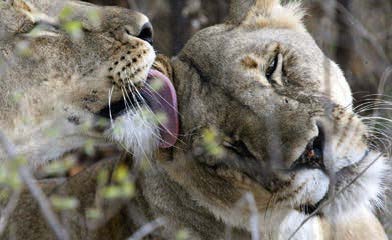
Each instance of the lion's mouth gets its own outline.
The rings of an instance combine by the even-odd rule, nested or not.
[[[324,154],[325,136],[323,130],[319,126],[318,130],[319,132],[318,136],[312,139],[311,140],[305,148],[304,152],[301,155],[290,167],[290,171],[297,171],[301,169],[319,169],[325,172],[326,168],[324,162]]]
[[[148,74],[148,76],[143,86],[139,87],[138,89],[130,88],[130,92],[120,100],[109,104],[97,113],[101,117],[115,121],[119,117],[125,114],[129,111],[142,111],[139,106],[147,105],[155,115],[160,116],[156,118],[158,122],[157,123],[160,133],[160,148],[168,148],[173,146],[176,142],[179,130],[179,126],[178,111],[176,91],[170,80],[163,74],[157,70],[151,69]]]

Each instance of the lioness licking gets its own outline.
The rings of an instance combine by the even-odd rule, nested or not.
[[[322,53],[302,23],[303,10],[298,3],[281,4],[278,0],[232,0],[230,14],[226,22],[200,31],[187,44],[179,55],[170,60],[159,58],[155,64],[158,70],[151,70],[156,55],[149,43],[152,31],[145,17],[137,13],[115,8],[102,8],[71,1],[70,7],[78,6],[75,17],[83,21],[89,8],[102,12],[102,24],[98,28],[86,23],[84,37],[76,42],[60,31],[30,39],[33,59],[14,56],[16,42],[29,35],[12,33],[5,40],[2,57],[9,66],[3,77],[1,126],[22,154],[28,156],[32,166],[54,160],[69,151],[79,148],[89,139],[94,138],[97,145],[106,143],[109,137],[133,153],[135,159],[148,158],[149,166],[136,179],[137,195],[131,199],[108,203],[104,214],[107,221],[96,228],[90,227],[83,213],[96,201],[97,184],[94,179],[102,168],[112,173],[117,161],[103,161],[58,185],[43,184],[46,193],[60,192],[80,198],[79,214],[65,217],[64,223],[71,239],[124,239],[132,235],[174,239],[180,230],[186,230],[189,239],[388,239],[373,212],[379,205],[384,192],[383,183],[388,169],[386,156],[367,143],[371,132],[352,108],[352,93],[339,67]],[[7,235],[33,239],[53,239],[52,234],[30,196],[26,192],[13,216]],[[57,4],[41,0],[23,4],[9,5],[5,12],[11,17],[30,20],[35,11],[49,9]],[[42,132],[47,126],[62,126],[57,138],[48,140]],[[85,129],[81,123],[90,122],[93,127],[99,117],[108,118],[109,126]],[[23,96],[16,106],[7,100],[14,89],[22,89]],[[159,226],[158,230],[139,235],[143,226]],[[120,164],[131,165],[129,161],[122,159]],[[14,29],[26,29],[27,23]],[[160,87],[152,87],[158,78]],[[7,34],[13,29],[5,27]]]

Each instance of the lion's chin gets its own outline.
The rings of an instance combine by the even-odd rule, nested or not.
[[[126,150],[132,152],[136,159],[142,159],[151,157],[151,154],[158,148],[159,144],[159,129],[156,123],[147,108],[149,107],[141,107],[141,109],[135,110],[130,110],[126,112],[122,115],[116,118],[112,123],[111,128],[106,131],[105,134],[109,138],[118,143]]]
[[[150,69],[147,78],[142,86],[136,87],[130,87],[130,92],[126,93],[121,100],[112,102],[109,98],[110,104],[106,106],[96,114],[111,121],[111,128],[105,133],[111,138],[122,145],[128,150],[135,151],[137,156],[139,151],[147,154],[156,147],[156,139],[158,139],[158,144],[160,148],[169,148],[174,146],[177,140],[179,129],[179,121],[176,90],[170,80],[162,73],[154,69]]]

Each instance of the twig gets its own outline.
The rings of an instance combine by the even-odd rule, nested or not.
[[[51,208],[51,204],[44,194],[42,190],[38,185],[34,179],[31,173],[27,167],[23,166],[19,170],[20,175],[23,181],[39,205],[40,208],[43,215],[58,239],[65,240],[70,240],[69,236],[67,232],[61,225],[59,221]]]
[[[1,212],[0,223],[0,236],[2,236],[7,226],[9,218],[14,211],[16,207],[20,197],[21,193],[21,188],[19,188],[15,190],[14,189],[13,193],[10,198],[7,205],[6,206]]]
[[[165,222],[167,222],[165,218],[158,218],[153,221],[148,223],[142,227],[129,238],[127,239],[130,240],[140,240],[157,229],[157,228],[161,227],[167,223]]]
[[[17,189],[16,191],[15,189],[6,207],[2,210],[0,220],[0,236],[2,235],[6,227],[7,227],[8,221],[11,215],[15,209],[17,205],[21,193],[21,189]],[[3,149],[10,159],[15,159],[16,157],[16,151],[12,144],[8,141],[4,134],[0,131],[0,144]]]
[[[22,180],[26,185],[32,195],[39,205],[42,213],[47,222],[56,235],[57,239],[66,240],[70,239],[68,234],[64,228],[61,225],[59,221],[51,208],[49,200],[46,197],[43,192],[34,179],[28,167],[22,165],[19,169],[19,173]],[[17,158],[17,154],[15,146],[6,138],[4,134],[0,130],[0,144],[4,149],[10,160],[13,160]]]
[[[13,160],[14,159],[17,157],[16,149],[13,144],[9,141],[3,133],[3,132],[0,131],[0,144],[1,146],[4,150],[6,154],[7,156],[8,154],[9,159]]]

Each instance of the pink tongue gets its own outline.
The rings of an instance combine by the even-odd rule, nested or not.
[[[175,145],[178,136],[179,128],[178,109],[176,92],[174,87],[170,80],[166,76],[160,72],[156,70],[150,70],[147,81],[148,86],[142,88],[141,91],[143,96],[146,100],[152,110],[157,116],[162,115],[164,120],[159,120],[159,124],[160,134],[161,139],[159,147],[162,148],[169,148]]]

